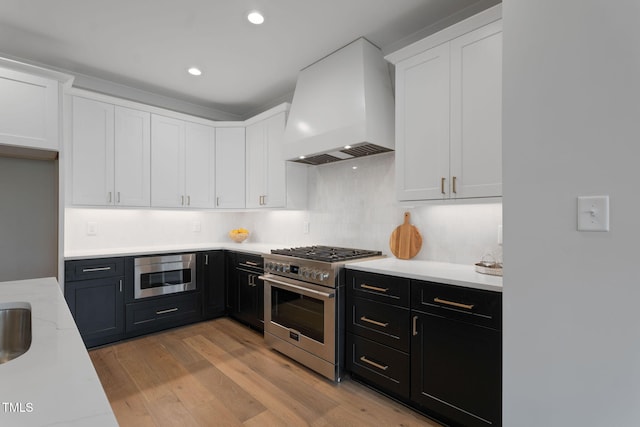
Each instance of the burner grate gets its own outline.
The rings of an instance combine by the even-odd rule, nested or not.
[[[298,247],[272,250],[271,253],[274,254],[290,256],[294,257],[326,262],[335,262],[351,260],[381,255],[381,251],[375,251],[358,249],[324,246],[307,246],[305,247]]]

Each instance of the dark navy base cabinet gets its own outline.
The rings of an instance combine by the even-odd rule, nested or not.
[[[125,321],[124,314],[124,258],[108,258],[77,261],[68,261],[65,265],[65,273],[66,277],[64,290],[65,298],[81,335],[87,347],[92,347],[123,339]]]

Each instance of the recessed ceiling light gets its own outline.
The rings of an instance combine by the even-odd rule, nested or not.
[[[349,145],[347,145],[343,147],[345,148],[343,149],[349,149],[353,148]]]
[[[247,15],[247,19],[253,24],[258,25],[262,24],[264,21],[264,17],[260,12],[256,11],[252,11]]]
[[[202,73],[203,72],[199,69],[195,67],[192,67],[188,69],[188,73],[194,76],[200,76]]]
[[[299,156],[299,159],[305,159],[305,157],[306,156],[303,155]]]

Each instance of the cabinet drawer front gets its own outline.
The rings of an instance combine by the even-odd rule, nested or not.
[[[409,307],[409,279],[377,274],[347,270],[347,290],[355,296],[404,307]]]
[[[347,368],[352,374],[365,380],[377,388],[401,398],[408,399],[410,390],[410,359],[408,354],[396,350],[350,333],[347,333]]]
[[[399,307],[359,298],[354,298],[348,300],[348,312],[351,317],[347,319],[347,330],[351,332],[374,341],[405,352],[409,352],[410,332],[410,314],[409,309]]]
[[[124,258],[103,258],[99,259],[95,259],[72,261],[65,261],[65,280],[70,281],[94,279],[107,277],[122,276],[124,275]]]
[[[170,326],[177,326],[187,320],[196,320],[201,314],[201,299],[199,293],[189,293],[189,294],[170,297],[165,297],[147,301],[132,303],[126,305],[126,332],[155,330]]]
[[[501,330],[502,326],[502,293],[488,291],[421,281],[412,281],[411,290],[412,309],[428,313],[439,315],[453,319]]]
[[[235,253],[236,262],[236,266],[248,268],[254,268],[263,269],[263,258],[260,256],[244,253]]]

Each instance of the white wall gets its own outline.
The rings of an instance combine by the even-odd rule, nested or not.
[[[44,277],[53,277],[57,275],[58,233],[58,204],[57,179],[58,171],[56,162],[50,161],[7,158],[0,157],[0,281],[17,280]]]
[[[415,258],[467,264],[477,262],[485,252],[496,250],[498,225],[502,223],[502,207],[500,203],[444,204],[407,207],[398,206],[395,200],[393,153],[309,168],[309,209],[304,211],[273,211],[239,212],[114,209],[67,209],[65,216],[65,247],[66,251],[162,245],[219,242],[228,240],[226,234],[231,228],[247,227],[252,233],[249,241],[272,244],[276,247],[321,244],[381,250],[390,256],[388,241],[391,232],[403,221],[403,212],[407,210],[411,212],[414,225],[419,229],[423,237],[423,249]],[[97,234],[91,237],[86,234],[88,221],[97,223]],[[193,222],[201,223],[201,232],[192,232]],[[304,222],[309,222],[309,234],[303,232]]]
[[[637,222],[639,207],[638,195],[640,147],[640,3],[636,1],[566,0],[504,0],[504,103],[503,128],[505,264],[504,289],[504,426],[640,426],[640,271],[638,267],[639,228]],[[576,231],[576,196],[609,194],[611,206],[611,231],[605,234]]]

